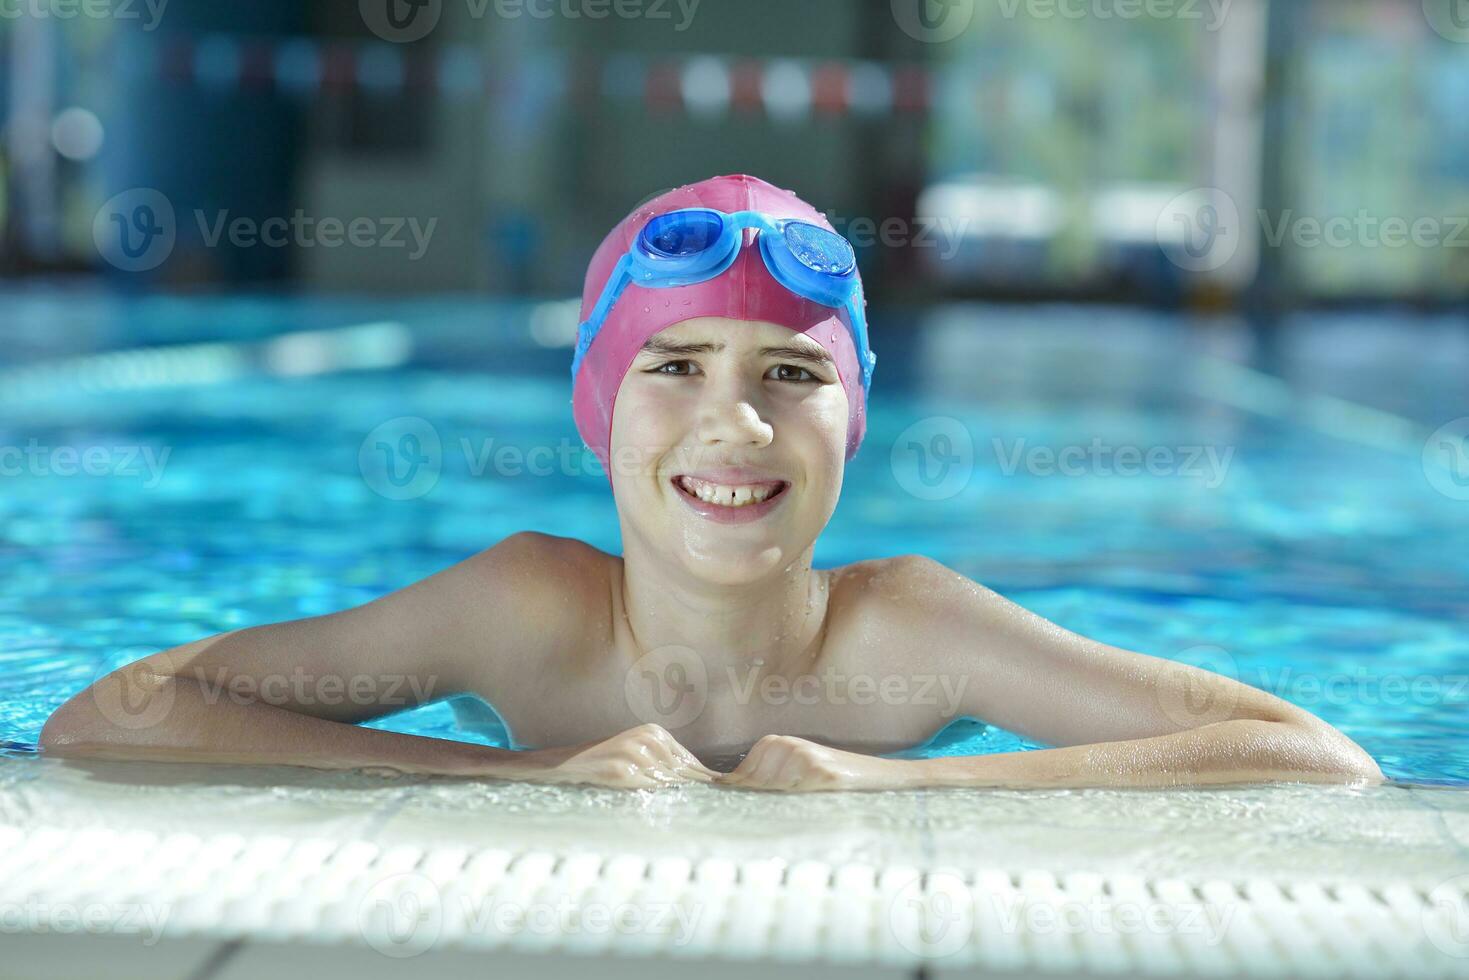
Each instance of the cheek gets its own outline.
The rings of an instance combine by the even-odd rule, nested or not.
[[[844,391],[838,386],[832,386],[825,389],[816,397],[808,400],[805,406],[807,419],[806,424],[820,443],[822,460],[833,459],[838,470],[844,464],[848,424],[848,409]]]
[[[610,444],[611,464],[618,475],[625,479],[635,478],[640,480],[656,472],[662,459],[685,439],[691,407],[683,403],[673,386],[641,385],[631,373],[619,391],[614,407]]]

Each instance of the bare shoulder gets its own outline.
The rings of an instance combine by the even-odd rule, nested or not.
[[[926,617],[953,611],[957,604],[971,608],[979,605],[1006,602],[1002,597],[964,575],[927,556],[910,554],[862,561],[831,569],[832,602],[839,603],[844,614],[855,614],[871,620],[889,620],[901,623],[915,617]]]
[[[578,540],[528,531],[514,534],[413,587],[432,591],[423,605],[455,624],[448,632],[462,666],[463,688],[492,700],[529,683],[559,654],[591,645],[599,631],[606,631],[610,556]]]
[[[1034,633],[1055,631],[1056,627],[980,583],[934,559],[922,555],[911,554],[854,563],[831,570],[831,630],[850,640],[849,649],[905,651],[907,656],[922,658],[935,655],[939,649],[961,644],[970,647],[996,635],[1018,631]]]
[[[587,608],[588,602],[605,604],[613,557],[580,540],[531,531],[523,531],[511,535],[465,562],[466,584],[477,590],[492,590],[497,595],[512,599],[517,609],[527,614],[553,613],[567,619],[568,610]]]

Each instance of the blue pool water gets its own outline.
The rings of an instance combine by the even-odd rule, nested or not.
[[[1306,317],[1261,337],[1237,324],[1113,310],[950,308],[874,315],[874,347],[879,353],[867,443],[851,465],[840,508],[816,550],[820,566],[915,551],[936,558],[1066,627],[1109,643],[1218,668],[1308,708],[1356,738],[1396,780],[1469,784],[1469,473],[1435,462],[1431,432],[1468,414],[1469,336],[1461,322],[1378,316]],[[569,412],[567,307],[456,300],[121,299],[37,293],[3,297],[6,350],[0,363],[0,500],[0,739],[17,755],[32,747],[48,713],[106,669],[216,631],[340,610],[417,580],[524,528],[580,537],[609,551],[619,548],[612,500],[577,440]],[[405,418],[425,420],[440,445],[401,487],[373,464],[371,446],[404,433]],[[1017,748],[1015,737],[972,721],[956,726],[923,752],[961,754]],[[375,723],[400,730],[464,737],[442,703]],[[538,476],[484,460],[504,446],[569,460]]]

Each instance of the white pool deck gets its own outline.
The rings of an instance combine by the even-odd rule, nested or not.
[[[1114,976],[1219,977],[1469,977],[1469,791],[1431,788],[1346,789],[1297,786],[1176,791],[942,791],[871,794],[769,795],[700,787],[637,793],[432,780],[385,780],[284,769],[219,769],[131,764],[92,767],[47,760],[0,760],[0,977],[326,978],[664,976],[795,978]]]

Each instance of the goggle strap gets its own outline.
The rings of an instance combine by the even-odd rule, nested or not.
[[[766,235],[773,234],[781,237],[780,247],[787,247],[780,232],[780,225],[761,212],[743,211],[724,216],[735,226],[739,241],[725,261],[698,279],[681,281],[679,285],[707,281],[727,272],[745,246],[743,240],[745,229],[758,228],[762,233],[760,242],[761,258],[769,273],[787,289],[814,302],[820,302],[788,283],[771,255],[767,253]],[[584,357],[613,307],[634,279],[631,269],[635,260],[631,250],[620,258],[588,320],[579,325],[577,344],[572,365],[572,376],[574,381]],[[844,305],[847,313],[848,325],[856,349],[864,394],[869,390],[876,356],[870,349],[867,335],[863,294],[859,278]],[[659,288],[657,283],[645,283],[645,288]]]
[[[632,260],[631,254],[624,254],[617,264],[589,318],[578,326],[577,344],[572,363],[572,376],[574,380],[585,355],[615,303],[631,282],[630,267]]]

